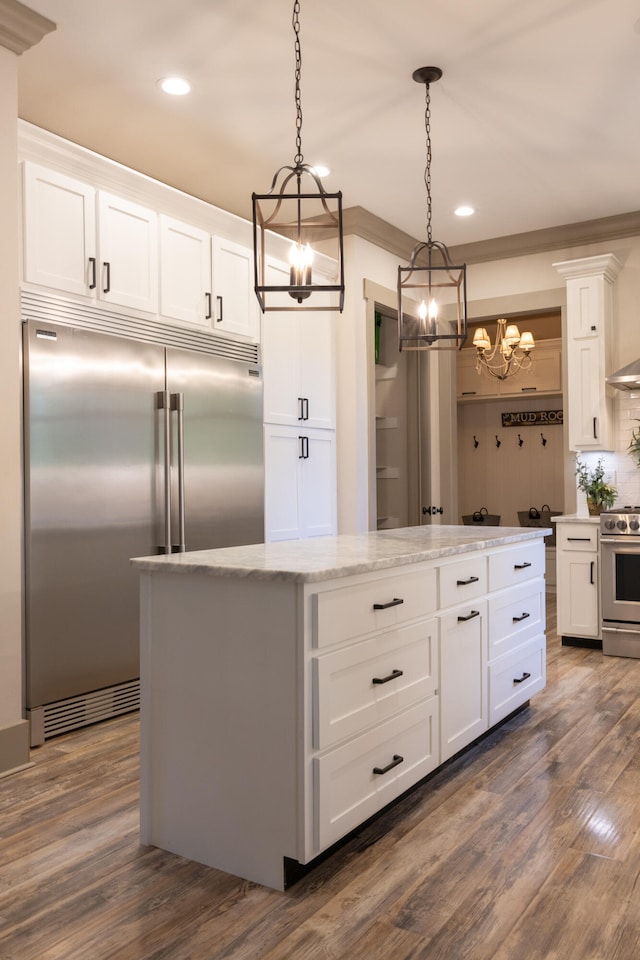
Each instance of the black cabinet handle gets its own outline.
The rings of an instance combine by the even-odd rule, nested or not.
[[[597,428],[597,417],[593,416],[593,439],[598,439]]]
[[[378,685],[385,684],[392,680],[400,677],[403,675],[403,671],[399,669],[393,669],[391,673],[385,677],[381,678],[376,677],[372,678],[372,683]]]
[[[216,296],[216,300],[218,308],[218,315],[216,319],[217,323],[223,322],[223,297],[219,295]]]
[[[394,598],[393,600],[383,604],[377,603],[373,603],[373,610],[381,610],[390,608],[394,606],[400,605],[404,603],[404,600],[400,598]]]
[[[205,293],[206,306],[206,310],[205,319],[212,319],[212,295],[209,291]]]
[[[513,678],[513,683],[515,684],[519,684],[523,682],[527,679],[532,675],[528,672],[523,672],[522,676],[519,678]]]
[[[305,421],[309,419],[309,402],[308,398],[303,398],[303,418]]]
[[[514,570],[520,570],[525,569],[531,567],[531,562],[525,562],[521,564],[515,564],[514,566]]]
[[[479,581],[479,577],[472,576],[465,580],[457,580],[456,582],[457,586],[468,585]]]
[[[575,542],[586,542],[590,543],[592,538],[588,537],[567,537],[568,541]]]
[[[299,404],[298,411],[298,421],[304,420],[304,398],[298,396],[298,406]]]
[[[88,259],[91,269],[91,281],[89,284],[89,289],[95,289],[97,284],[96,261],[96,257],[89,257]]]
[[[590,583],[592,586],[595,582],[594,577],[595,561],[591,561],[590,564]]]
[[[309,438],[305,436],[299,436],[300,446],[299,459],[309,459]]]
[[[517,616],[512,617],[512,621],[513,623],[520,622],[530,617],[530,613],[526,612],[523,612],[521,616],[517,617]]]
[[[103,293],[110,293],[110,262],[105,261],[103,265],[105,269],[106,279],[106,285],[103,289]]]
[[[404,761],[403,757],[399,755],[394,755],[393,759],[387,766],[383,767],[373,767],[373,773],[379,775],[384,774],[388,772],[392,769],[397,766]]]
[[[458,616],[457,618],[458,622],[465,622],[477,617],[481,615],[479,611],[472,610],[468,616]]]

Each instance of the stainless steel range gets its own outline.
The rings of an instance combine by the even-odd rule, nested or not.
[[[625,506],[602,512],[600,520],[601,593],[603,654],[640,658],[640,506]]]

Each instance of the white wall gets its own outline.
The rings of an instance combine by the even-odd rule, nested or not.
[[[0,232],[0,348],[0,449],[1,453],[0,468],[0,774],[28,761],[28,742],[27,723],[22,719],[23,681],[22,625],[22,558],[21,547],[22,505],[21,482],[21,412],[18,241],[17,127],[17,57],[0,46],[0,208],[2,212]]]

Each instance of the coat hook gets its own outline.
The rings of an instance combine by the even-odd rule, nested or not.
[[[521,436],[522,435],[518,434],[518,444],[521,448],[524,442],[524,441]]]
[[[495,435],[496,442],[496,446],[498,449],[501,445],[501,441],[499,440],[498,435]]]
[[[541,438],[541,441],[543,446],[546,446],[547,442],[547,437],[546,439],[542,433],[540,434]]]
[[[474,434],[473,438],[474,448],[477,448],[479,444],[479,442],[476,436]]]

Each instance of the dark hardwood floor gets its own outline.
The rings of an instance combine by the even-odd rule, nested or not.
[[[640,952],[640,661],[603,657],[601,652],[561,646],[555,633],[555,606],[548,596],[548,686],[527,709],[446,766],[285,893],[275,892],[155,849],[138,845],[138,723],[135,714],[54,739],[33,752],[34,767],[0,780],[0,960],[210,960],[227,957],[239,960],[342,958],[353,960],[538,960],[635,960]]]

